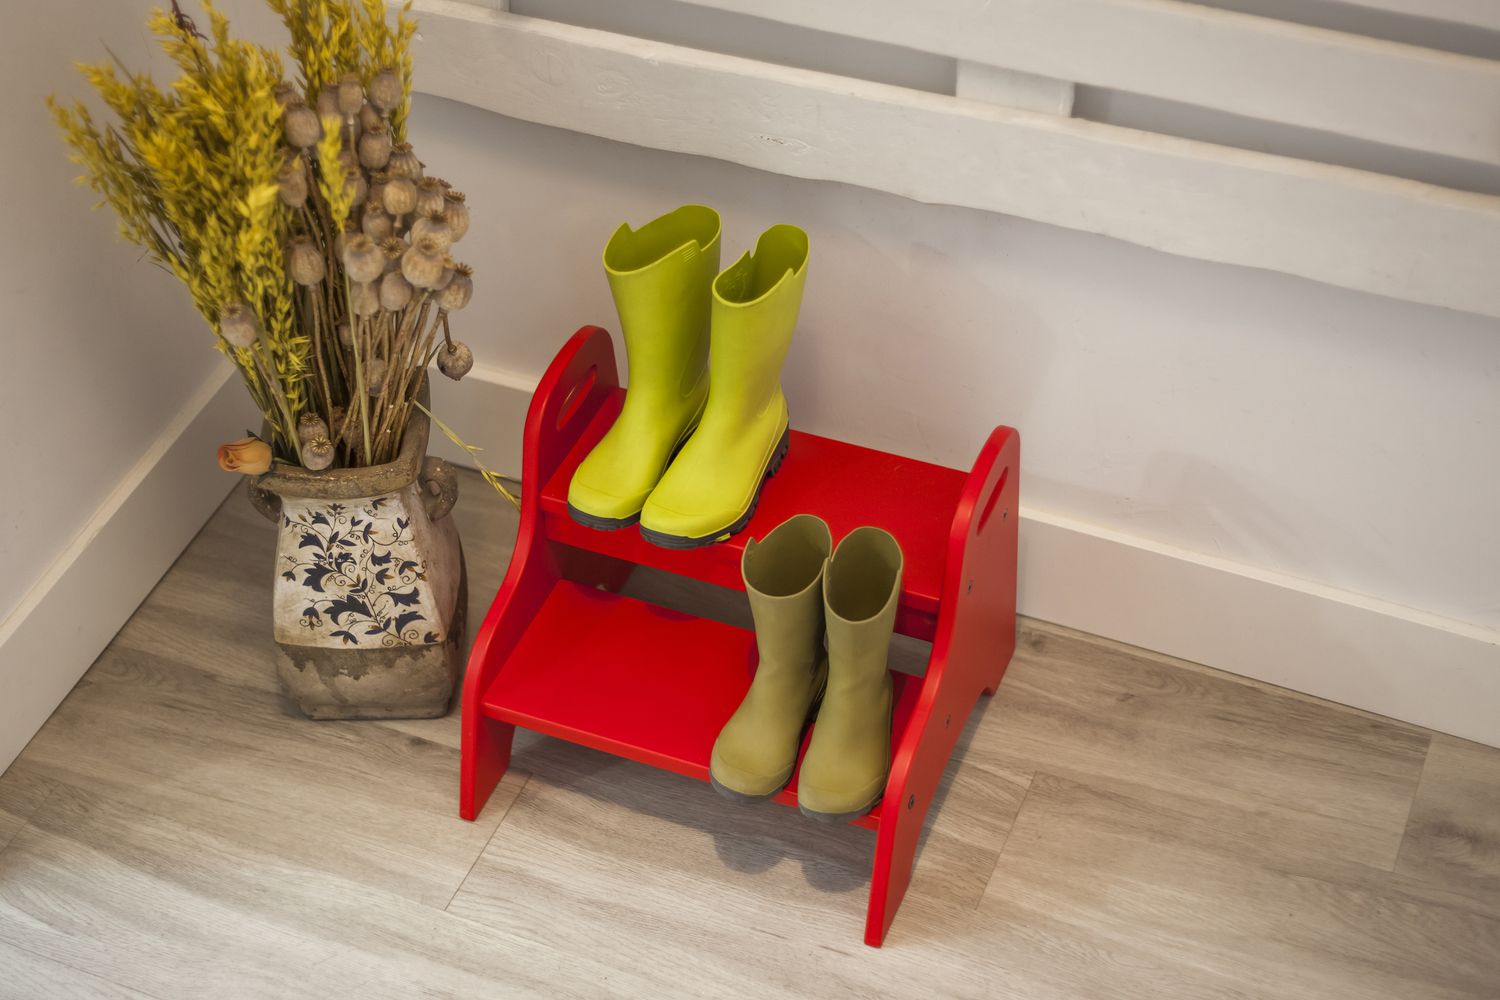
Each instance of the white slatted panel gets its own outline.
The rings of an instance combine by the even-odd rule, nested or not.
[[[682,0],[688,3],[922,50],[1083,84],[1118,89],[1356,138],[1487,163],[1500,162],[1500,63],[1167,0],[800,0]]]
[[[792,176],[843,181],[919,199],[1011,214],[1198,258],[1271,269],[1388,296],[1500,316],[1500,198],[1451,191],[1420,183],[715,54],[440,0],[420,0],[419,89],[477,105],[514,117],[659,149],[714,157]]]
[[[1493,0],[1339,0],[1346,5],[1470,26],[1500,32],[1500,4]]]

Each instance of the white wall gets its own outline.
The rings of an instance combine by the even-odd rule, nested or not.
[[[140,260],[140,252],[116,238],[113,215],[89,210],[96,197],[71,182],[79,170],[70,162],[43,100],[49,94],[83,96],[86,86],[72,64],[107,58],[106,43],[130,65],[150,65],[141,5],[60,0],[44,5],[9,5],[0,50],[0,91],[7,95],[6,140],[0,147],[0,218],[6,219],[6,238],[0,242],[0,299],[4,312],[4,357],[0,364],[0,458],[5,485],[0,517],[0,732],[0,769],[7,765],[233,483],[216,468],[211,444],[197,439],[178,444],[201,409],[212,403],[220,425],[209,430],[209,442],[242,434],[245,416],[215,392],[226,376],[209,334],[174,278]],[[113,563],[78,562],[88,538],[120,554]],[[156,492],[151,504],[130,503],[144,483]],[[184,465],[174,447],[205,448]]]

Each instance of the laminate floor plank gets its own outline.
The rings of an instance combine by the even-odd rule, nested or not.
[[[57,963],[0,942],[0,1000],[135,1000],[156,1000],[149,995]]]
[[[0,852],[4,848],[51,793],[55,787],[53,783],[33,774],[24,767],[13,767],[0,775]]]
[[[1149,656],[1067,630],[1024,622],[1016,655],[970,749],[978,760],[999,760],[1022,770],[1043,770],[1083,781],[1114,783],[1212,802],[1282,848],[1393,869],[1430,737],[1425,730],[1164,658]]]
[[[1500,751],[1441,734],[1433,738],[1400,853],[1398,871],[1462,893],[1487,905],[1500,905]]]
[[[1103,951],[1121,945],[1179,965],[1183,976],[1213,973],[1253,997],[1365,1000],[1369,998],[1493,998],[1500,983],[1500,917],[1446,904],[1438,894],[1369,866],[1335,862],[1316,872],[1304,860],[1283,866],[1243,855],[1236,838],[1184,821],[1182,816],[1123,794],[1043,773],[1036,776],[987,891],[980,913],[1037,914],[1065,925]],[[1145,995],[1159,981],[1157,974],[1130,985]]]

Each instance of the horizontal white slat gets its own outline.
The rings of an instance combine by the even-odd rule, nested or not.
[[[1169,0],[818,0],[680,0],[689,3],[1085,84],[1118,89],[1375,142],[1487,163],[1500,162],[1500,63]]]
[[[1345,5],[1454,23],[1489,30],[1500,31],[1500,4],[1493,0],[1339,0]]]
[[[796,177],[842,181],[922,200],[994,211],[1126,240],[1174,254],[1275,270],[1392,297],[1500,316],[1500,283],[1493,275],[1500,256],[1500,198],[1457,192],[1420,183],[682,48],[440,0],[419,0],[418,89],[513,117],[654,148],[710,156]]]

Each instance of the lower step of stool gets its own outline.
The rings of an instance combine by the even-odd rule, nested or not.
[[[568,581],[559,581],[482,698],[482,713],[491,718],[706,781],[713,740],[743,698],[753,676],[757,652],[753,632]],[[896,704],[893,745],[899,741],[920,688],[920,679],[895,673]],[[880,806],[854,823],[873,829],[879,822]],[[795,803],[795,778],[777,801]]]

